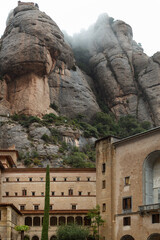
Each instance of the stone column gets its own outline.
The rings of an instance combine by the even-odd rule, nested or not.
[[[12,212],[11,207],[7,207],[7,239],[5,240],[11,240],[11,226],[12,228],[11,224],[12,226],[11,219],[11,214]]]

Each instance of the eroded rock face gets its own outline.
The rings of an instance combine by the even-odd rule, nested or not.
[[[72,68],[76,69],[75,62],[71,48],[69,46],[64,40],[63,34],[53,20],[44,13],[39,10],[34,4],[29,5],[24,3],[15,8],[9,16],[5,32],[1,39],[0,62],[0,68],[1,76],[3,76],[3,85],[6,85],[5,95],[1,85],[0,88],[0,112],[15,113],[40,116],[52,111],[50,108],[50,104],[58,100],[58,104],[61,113],[67,115],[70,111],[72,116],[82,113],[86,111],[85,107],[88,106],[88,109],[93,109],[89,111],[88,118],[89,118],[100,110],[97,104],[95,104],[95,97],[90,88],[82,72],[79,70],[73,73]],[[54,91],[53,87],[49,92],[48,77],[51,85],[54,80],[54,76],[58,82],[59,86]],[[68,86],[66,83],[62,85],[57,79],[62,79],[63,82],[69,82],[70,90],[66,90]],[[75,91],[79,95],[79,99],[75,102]],[[78,111],[77,107],[82,105]]]
[[[105,103],[117,117],[124,115],[131,114],[135,116],[140,120],[147,120],[157,125],[160,123],[160,100],[159,96],[160,78],[159,72],[160,70],[160,53],[156,53],[153,57],[149,58],[143,51],[142,47],[134,41],[131,27],[123,21],[115,21],[106,14],[102,14],[95,24],[87,31],[76,36],[73,40],[72,44],[74,48],[80,48],[87,52],[89,57],[89,62],[94,80],[95,80],[99,94]]]

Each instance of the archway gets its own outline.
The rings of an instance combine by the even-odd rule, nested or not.
[[[85,218],[84,216],[84,225],[86,226],[90,226],[91,224],[91,219],[86,216]]]
[[[160,201],[160,149],[149,154],[145,160],[143,166],[143,199],[144,205],[159,203]]]
[[[70,216],[71,217],[67,217],[67,224],[74,224],[74,217]]]
[[[39,240],[39,237],[38,236],[34,236],[33,235],[32,240]]]
[[[30,239],[29,235],[25,235],[24,238],[24,240],[30,240]]]
[[[81,216],[77,216],[76,219],[76,224],[78,225],[82,225],[82,217]]]
[[[50,220],[50,226],[56,226],[57,224],[57,217],[51,217]]]
[[[160,234],[156,233],[152,234],[151,234],[147,240],[160,240]]]
[[[33,220],[33,226],[40,226],[40,217],[34,217]]]
[[[54,235],[52,236],[51,236],[50,240],[56,240],[58,238]]]
[[[121,240],[134,240],[134,238],[130,235],[126,235],[122,236]]]
[[[32,226],[32,218],[30,217],[25,217],[25,225]]]
[[[60,218],[59,216],[59,225],[65,225],[66,221],[65,217],[61,216]]]

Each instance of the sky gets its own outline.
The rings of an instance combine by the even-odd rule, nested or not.
[[[34,0],[39,5],[39,9],[44,12],[52,18],[58,25],[61,30],[65,30],[70,36],[81,31],[88,28],[91,25],[96,22],[99,15],[103,13],[108,13],[108,15],[116,20],[122,20],[127,23],[132,27],[133,33],[133,38],[137,43],[141,43],[145,53],[149,56],[151,56],[158,51],[160,51],[160,0],[94,0],[79,0],[81,1],[73,0]],[[5,29],[5,25],[7,17],[9,12],[17,6],[17,0],[5,0],[0,3],[0,36],[2,36]],[[31,2],[27,0],[24,2]]]

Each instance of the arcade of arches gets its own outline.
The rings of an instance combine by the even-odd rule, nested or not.
[[[75,223],[79,225],[90,226],[91,224],[90,218],[89,220],[87,216],[83,217],[79,216],[74,217],[72,216],[63,217],[65,216],[55,217],[57,216],[51,216],[49,220],[50,220],[49,223],[50,221],[50,226],[56,226],[66,224],[73,224]],[[30,227],[33,226],[42,226],[43,222],[43,217],[36,217],[38,216],[32,217],[27,217],[29,216],[25,217],[25,223],[23,224],[30,226]]]

